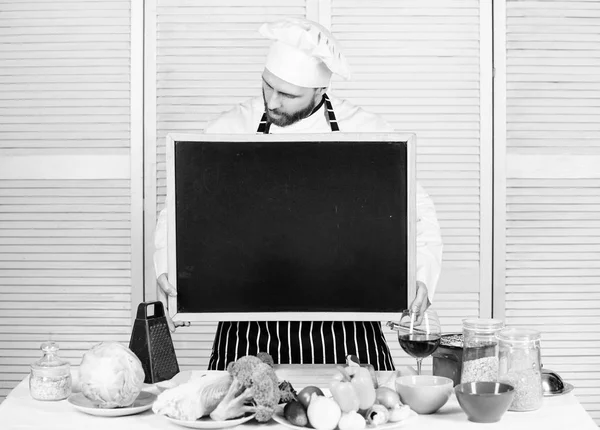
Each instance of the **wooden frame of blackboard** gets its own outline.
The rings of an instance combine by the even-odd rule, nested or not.
[[[177,290],[177,266],[175,172],[175,148],[178,142],[313,142],[378,142],[401,143],[406,145],[407,164],[406,169],[407,199],[406,206],[408,210],[407,219],[407,304],[414,297],[416,288],[416,154],[415,150],[416,136],[410,133],[328,133],[324,134],[280,134],[258,135],[224,134],[168,134],[166,140],[167,194],[166,198],[168,243],[167,247],[168,263],[168,279]],[[345,321],[374,321],[397,320],[403,309],[393,312],[290,312],[286,311],[266,312],[212,312],[200,313],[178,312],[177,297],[168,297],[168,311],[174,321],[188,321],[192,322],[209,321],[324,321],[338,320]]]

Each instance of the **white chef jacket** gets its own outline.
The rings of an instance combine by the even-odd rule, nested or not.
[[[433,202],[425,190],[417,182],[416,205],[417,229],[416,246],[417,251],[416,262],[416,280],[422,282],[427,286],[429,299],[432,303],[441,269],[443,247],[440,230]],[[208,123],[204,133],[215,134],[254,134],[264,112],[264,103],[261,95],[238,105]],[[354,105],[347,101],[329,97],[339,125],[340,132],[394,132],[393,128],[381,117]],[[307,118],[286,127],[270,126],[270,133],[330,133],[331,129],[326,117],[324,103],[319,109]],[[164,273],[168,273],[167,256],[167,214],[165,208],[159,214],[154,237],[155,245],[154,264],[157,277]]]

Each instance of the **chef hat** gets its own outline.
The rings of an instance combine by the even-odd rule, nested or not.
[[[284,20],[263,24],[258,31],[267,38],[274,40],[267,57],[265,67],[276,76],[292,84],[303,87],[311,88],[328,87],[333,73],[347,80],[350,76],[349,67],[338,43],[329,31],[324,27],[314,22],[304,19],[288,18]]]

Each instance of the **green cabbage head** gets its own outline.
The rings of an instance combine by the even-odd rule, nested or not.
[[[117,342],[104,342],[94,345],[91,349],[84,353],[79,369],[79,377],[82,394],[101,408],[113,408],[129,406],[135,401],[143,386],[145,374],[140,360],[130,349]]]

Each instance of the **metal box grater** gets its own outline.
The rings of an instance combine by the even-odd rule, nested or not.
[[[141,362],[145,373],[145,383],[155,383],[170,379],[180,372],[162,302],[161,301],[139,303],[135,321],[133,327],[129,348],[137,355]]]

